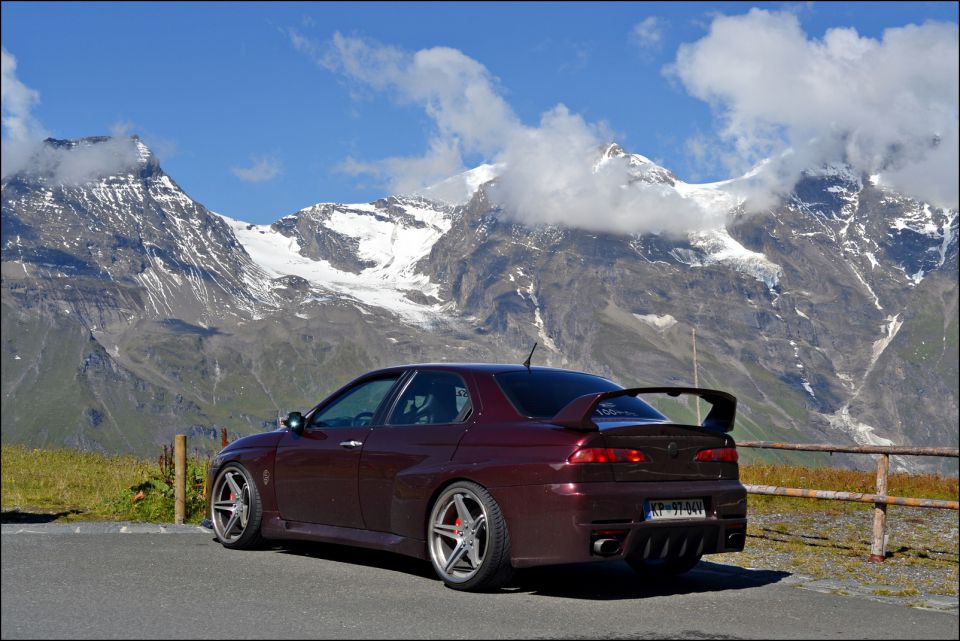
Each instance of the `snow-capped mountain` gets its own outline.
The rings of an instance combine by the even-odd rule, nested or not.
[[[121,172],[76,184],[55,182],[42,173],[22,173],[3,180],[3,251],[5,278],[34,277],[66,285],[78,278],[132,286],[142,297],[142,309],[130,310],[135,314],[145,313],[157,318],[188,318],[204,325],[216,325],[227,315],[250,315],[273,302],[265,275],[245,252],[227,224],[191,198],[161,169],[157,160],[141,140],[134,138],[125,141],[134,151],[132,162]],[[109,138],[90,138],[73,141],[47,140],[49,147],[70,150],[108,144]],[[102,319],[105,325],[118,319]]]
[[[367,204],[344,205],[328,203],[315,205],[283,218],[270,225],[253,225],[223,217],[254,262],[270,277],[295,276],[309,283],[312,297],[343,297],[375,309],[390,310],[408,322],[426,324],[452,311],[437,298],[439,286],[418,270],[418,263],[428,255],[435,242],[450,228],[453,207],[423,199],[392,197]]]
[[[521,224],[495,199],[497,178],[508,168],[488,164],[443,181],[416,197],[397,196],[362,204],[319,203],[260,226],[212,213],[183,192],[135,137],[133,159],[123,171],[69,184],[39,172],[18,174],[3,180],[3,436],[13,441],[146,451],[178,429],[211,434],[215,424],[250,431],[274,424],[278,413],[310,405],[331,389],[375,365],[407,361],[452,360],[520,361],[537,340],[537,362],[595,371],[629,384],[692,384],[691,329],[697,330],[701,385],[728,389],[740,398],[739,438],[955,445],[957,441],[957,212],[936,209],[889,191],[874,177],[853,175],[841,165],[810,170],[781,204],[760,214],[744,215],[729,183],[690,185],[649,159],[612,145],[598,153],[597,172],[608,162],[627,165],[630,177],[711,211],[729,212],[714,226],[679,238],[656,234],[625,235]],[[99,145],[108,138],[47,142],[53,146]],[[40,403],[52,388],[66,390],[63,404]]]

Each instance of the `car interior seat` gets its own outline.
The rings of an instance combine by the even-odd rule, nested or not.
[[[428,411],[429,423],[434,424],[452,423],[459,414],[456,403],[456,388],[452,380],[447,377],[438,378],[432,380],[428,396],[429,409]]]

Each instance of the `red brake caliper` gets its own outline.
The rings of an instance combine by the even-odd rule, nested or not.
[[[455,525],[458,526],[462,525],[461,524],[461,520],[458,516],[455,521]],[[462,531],[458,530],[454,530],[455,534],[460,535]]]

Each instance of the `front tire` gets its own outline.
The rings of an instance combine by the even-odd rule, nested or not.
[[[219,473],[214,483],[211,501],[211,518],[216,536],[223,546],[232,549],[251,549],[260,546],[263,541],[260,531],[262,516],[262,501],[256,485],[251,476],[244,467],[236,463],[232,463],[225,466]]]
[[[473,482],[461,481],[451,485],[441,493],[433,504],[427,526],[427,538],[428,554],[435,571],[448,587],[459,590],[489,590],[501,587],[513,576],[513,568],[510,561],[510,543],[507,525],[498,504],[485,488]]]

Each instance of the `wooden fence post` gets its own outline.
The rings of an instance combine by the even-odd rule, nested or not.
[[[185,516],[186,476],[186,435],[175,435],[175,524],[183,524]]]
[[[228,439],[227,430],[224,426],[221,429],[221,448],[225,448],[226,447],[228,443]]]
[[[875,502],[873,532],[873,538],[869,562],[880,563],[885,561],[886,543],[885,539],[886,533],[886,516],[887,504]],[[889,468],[889,454],[880,454],[877,465],[876,495],[887,496],[887,480]]]

